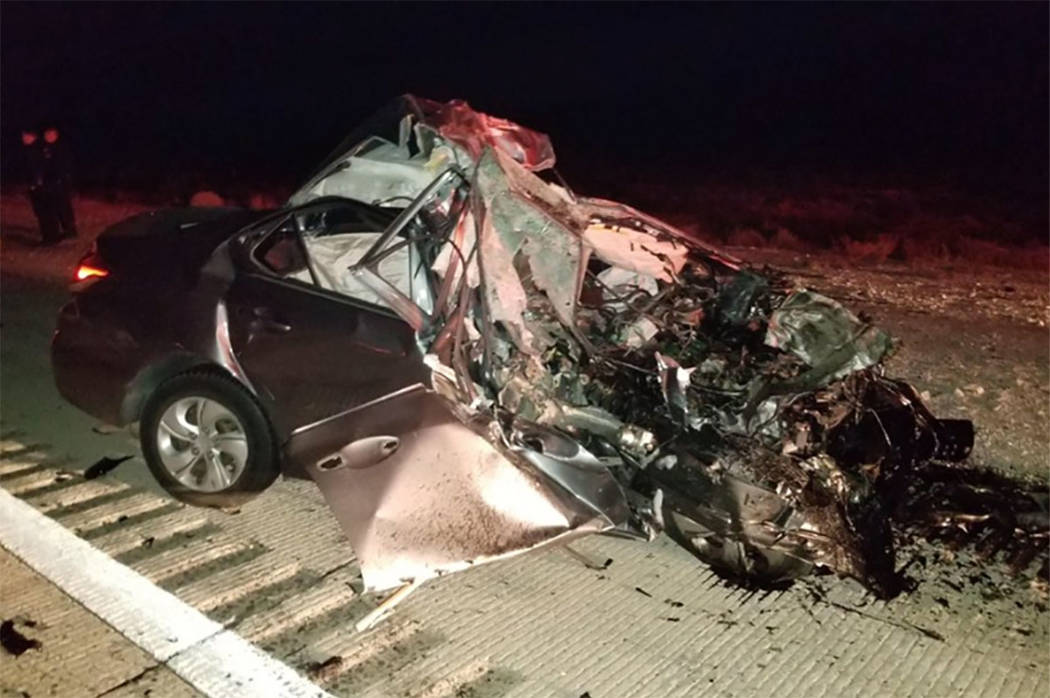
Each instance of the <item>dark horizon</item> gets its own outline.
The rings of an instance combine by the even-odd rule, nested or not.
[[[16,181],[20,172],[18,130],[51,119],[66,131],[82,182],[114,181],[114,171],[141,172],[147,179],[195,169],[294,186],[362,118],[394,96],[406,91],[437,99],[463,98],[479,109],[550,133],[565,177],[582,188],[601,186],[620,176],[698,183],[732,179],[784,184],[806,177],[945,185],[1046,207],[1048,181],[1048,5],[1044,3],[683,5],[267,4],[49,4],[6,2],[2,9],[2,131],[4,180]]]

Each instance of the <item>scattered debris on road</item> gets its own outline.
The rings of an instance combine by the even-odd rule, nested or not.
[[[41,645],[40,641],[27,637],[15,625],[20,625],[26,628],[33,628],[38,625],[35,621],[22,618],[4,619],[0,624],[0,644],[7,653],[17,657],[32,649],[39,649]]]
[[[86,469],[83,474],[84,479],[89,480],[98,478],[110,472],[124,462],[132,458],[132,455],[121,455],[116,457],[104,456]]]
[[[342,657],[337,655],[333,655],[321,661],[311,663],[306,668],[307,673],[315,680],[323,680],[324,676],[329,673],[338,669],[342,663]]]

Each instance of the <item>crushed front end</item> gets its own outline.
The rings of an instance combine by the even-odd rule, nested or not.
[[[375,202],[414,200],[351,274],[373,289],[414,328],[433,378],[408,404],[390,403],[376,409],[415,411],[416,424],[382,447],[382,429],[354,441],[312,473],[350,534],[370,589],[389,588],[597,531],[650,538],[662,530],[719,570],[752,583],[779,584],[820,569],[854,578],[880,597],[894,596],[903,587],[894,556],[893,516],[920,506],[907,484],[933,466],[963,460],[974,443],[971,423],[934,418],[911,387],[884,375],[883,362],[894,351],[891,337],[828,297],[792,285],[775,272],[759,272],[624,204],[583,197],[540,176],[554,165],[553,149],[544,135],[474,111],[463,102],[437,103],[406,96],[399,103],[396,134],[335,158],[292,201],[333,194]],[[385,282],[376,270],[385,253],[408,239],[420,244],[434,277],[435,300],[426,310]],[[940,504],[925,502],[923,512],[932,514]]]

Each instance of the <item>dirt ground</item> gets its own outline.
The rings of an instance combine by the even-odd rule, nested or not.
[[[835,297],[856,312],[863,312],[900,340],[898,349],[887,365],[888,373],[913,383],[938,417],[973,419],[977,428],[976,445],[970,463],[995,467],[1011,474],[1050,478],[1050,290],[1047,273],[976,265],[966,268],[957,264],[936,266],[894,265],[857,266],[833,255],[806,256],[769,250],[734,249],[733,253],[756,264],[768,264],[787,271],[798,283]]]
[[[957,263],[923,267],[912,264],[857,265],[833,254],[803,255],[773,250],[735,248],[730,251],[756,265],[767,264],[786,271],[799,284],[833,296],[858,313],[865,313],[899,340],[897,350],[886,366],[888,374],[912,383],[937,417],[972,419],[976,429],[976,443],[967,465],[991,468],[1012,476],[1035,480],[1046,491],[1050,486],[1050,290],[1047,273],[974,264],[964,268]],[[1015,637],[1032,647],[1050,647],[1050,618],[1045,580],[1037,579],[1035,565],[1013,576],[1002,559],[982,560],[974,554],[975,539],[955,546],[920,541],[898,552],[900,565],[912,556],[921,562],[913,569],[920,583],[916,590],[895,602],[895,618],[932,628],[947,615],[973,620],[996,638]]]

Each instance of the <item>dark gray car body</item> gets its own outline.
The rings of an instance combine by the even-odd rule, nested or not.
[[[226,371],[252,392],[264,409],[285,452],[284,473],[302,476],[304,463],[344,444],[342,414],[408,385],[423,383],[427,377],[410,327],[388,309],[298,281],[280,278],[252,259],[252,249],[278,222],[295,213],[333,203],[322,199],[290,210],[263,213],[223,209],[175,209],[139,215],[113,226],[99,237],[91,255],[110,272],[104,278],[73,284],[73,299],[61,310],[51,349],[55,380],[60,393],[75,406],[109,424],[125,425],[137,420],[146,397],[166,378],[194,369]],[[369,215],[390,221],[392,212],[347,201]]]

